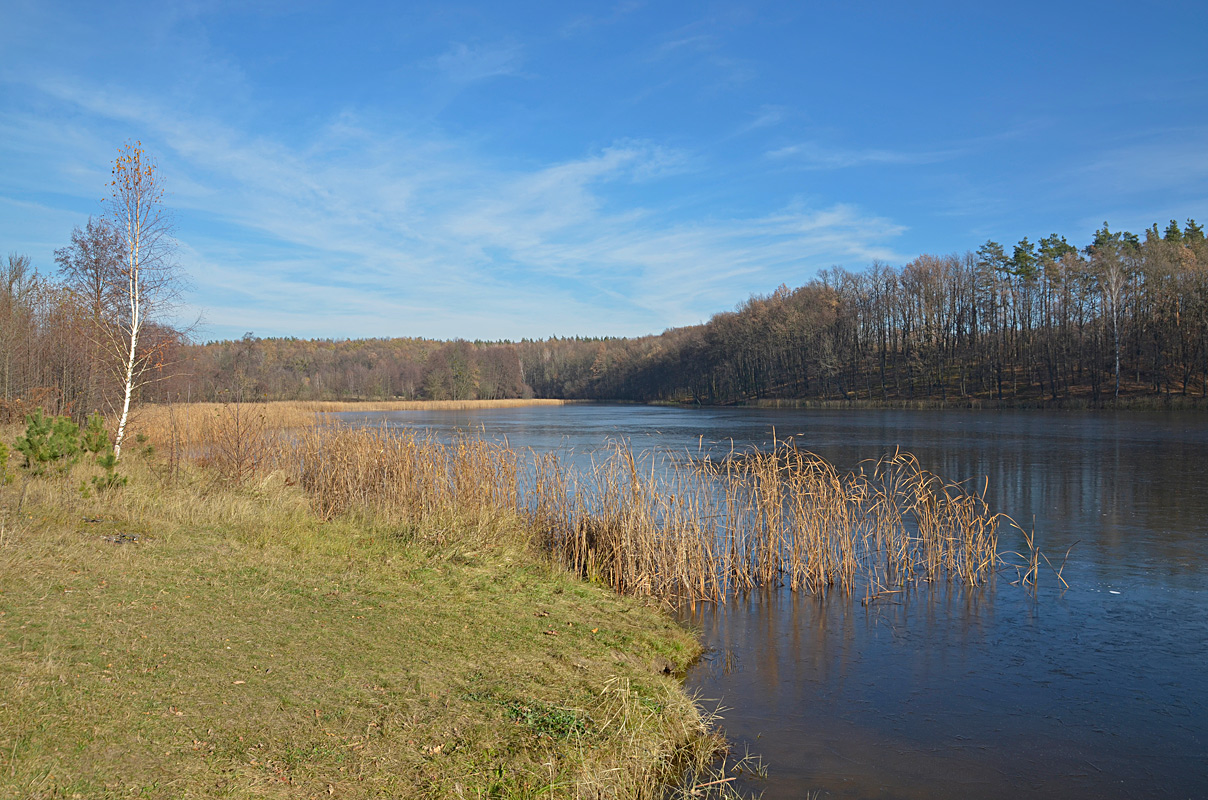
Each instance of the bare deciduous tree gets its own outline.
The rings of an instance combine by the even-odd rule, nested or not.
[[[88,410],[98,411],[103,403],[100,382],[105,369],[104,357],[111,348],[118,311],[122,306],[121,268],[123,260],[123,239],[107,220],[89,218],[85,229],[73,228],[70,246],[55,250],[55,257],[64,286],[77,306],[83,322],[83,336],[87,341],[87,351],[83,354],[87,373],[84,400]]]
[[[22,341],[31,337],[35,327],[35,298],[40,283],[28,256],[13,253],[8,256],[7,264],[0,264],[0,352],[0,399],[11,400],[18,385],[15,374],[20,366],[18,354]]]

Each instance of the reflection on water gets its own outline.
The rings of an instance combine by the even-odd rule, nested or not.
[[[1053,575],[1042,572],[1039,598],[1008,584],[1009,575],[975,592],[940,587],[918,590],[866,606],[833,594],[825,599],[777,591],[684,612],[710,649],[688,680],[690,688],[722,703],[728,736],[766,759],[770,777],[753,785],[768,798],[801,797],[811,790],[825,797],[1196,797],[1208,795],[1208,622],[1208,420],[1200,416],[1023,412],[825,412],[575,406],[466,412],[408,412],[386,416],[386,423],[433,428],[440,435],[471,428],[536,450],[562,449],[584,458],[620,437],[634,446],[689,450],[771,445],[772,432],[847,468],[900,446],[918,456],[924,467],[950,479],[988,480],[987,500],[1036,532],[1039,545],[1058,561],[1073,546],[1064,574],[1072,588],[1062,594]],[[362,423],[382,424],[380,414],[345,416]],[[1022,544],[1004,533],[1007,549]]]
[[[1078,603],[1050,592],[1035,602],[1013,587],[995,586],[975,592],[945,588],[918,591],[891,604],[854,605],[842,599],[771,593],[684,613],[686,620],[701,630],[711,648],[689,680],[702,697],[721,700],[727,733],[741,753],[745,746],[765,756],[770,780],[754,784],[767,798],[800,797],[809,789],[834,797],[1082,797],[1201,796],[1207,783],[1203,631],[1208,630],[1208,617],[1202,607],[1176,613],[1180,600],[1145,605],[1105,592],[1090,592]]]

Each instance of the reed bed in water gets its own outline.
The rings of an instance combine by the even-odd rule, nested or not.
[[[1002,517],[990,511],[982,496],[927,472],[912,455],[897,453],[846,475],[822,458],[787,445],[768,452],[751,452],[713,463],[708,460],[675,461],[653,458],[640,468],[631,450],[619,448],[584,477],[551,468],[543,470],[527,506],[555,554],[571,568],[601,579],[622,592],[694,599],[718,599],[759,586],[787,585],[794,590],[819,592],[831,589],[882,591],[917,581],[950,580],[976,586],[998,567],[997,532]],[[567,490],[568,475],[580,484]]]
[[[628,594],[687,600],[712,600],[760,586],[786,585],[798,591],[884,591],[919,581],[947,580],[976,586],[998,567],[997,533],[1002,517],[989,511],[983,495],[929,473],[910,454],[896,453],[845,474],[818,456],[781,443],[771,451],[734,454],[718,460],[650,454],[640,457],[622,443],[584,469],[573,467],[558,453],[538,454],[470,437],[445,444],[410,431],[313,427],[297,439],[296,469],[317,513],[327,518],[359,508],[402,518],[455,511],[485,519],[512,513],[526,516],[544,548],[570,569]]]
[[[161,445],[176,441],[185,449],[207,449],[229,438],[232,418],[240,416],[253,422],[255,427],[267,431],[295,430],[314,425],[322,414],[344,412],[380,412],[422,410],[473,410],[535,406],[563,406],[569,401],[554,399],[499,399],[494,400],[426,401],[275,401],[259,403],[228,403],[206,402],[150,404],[135,409],[133,429]]]

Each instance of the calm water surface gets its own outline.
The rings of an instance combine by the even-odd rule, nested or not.
[[[867,607],[837,595],[824,598],[776,591],[683,611],[684,620],[701,631],[708,653],[687,677],[688,688],[722,707],[726,732],[740,754],[748,749],[762,757],[769,774],[744,786],[771,798],[977,798],[1208,797],[1208,418],[1196,415],[1111,413],[698,410],[616,406],[572,406],[460,412],[410,412],[342,415],[351,422],[429,428],[441,435],[468,429],[538,450],[560,448],[581,460],[623,438],[637,448],[689,449],[770,446],[773,432],[846,468],[900,447],[916,454],[925,467],[950,479],[986,481],[989,503],[1035,531],[1039,545],[1058,566],[1069,548],[1065,591],[1044,571],[1036,598],[1010,584],[1012,573],[975,592],[934,586]],[[1003,549],[1023,548],[1018,535],[1003,534]]]

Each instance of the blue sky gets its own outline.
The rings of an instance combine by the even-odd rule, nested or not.
[[[1058,232],[1082,246],[1100,223],[1135,230],[1174,218],[1208,220],[1208,13],[1202,3],[443,2],[438,4],[289,2],[63,3],[50,0],[5,0],[0,6],[0,253],[26,253],[42,272],[54,272],[53,250],[100,208],[111,161],[125,139],[139,139],[158,159],[176,222],[179,261],[191,281],[181,319],[202,314],[201,339],[241,336],[501,338],[643,334],[697,322],[783,283],[796,287],[833,264],[858,271],[876,259],[899,265],[921,253],[965,252],[992,238],[1005,244]]]

